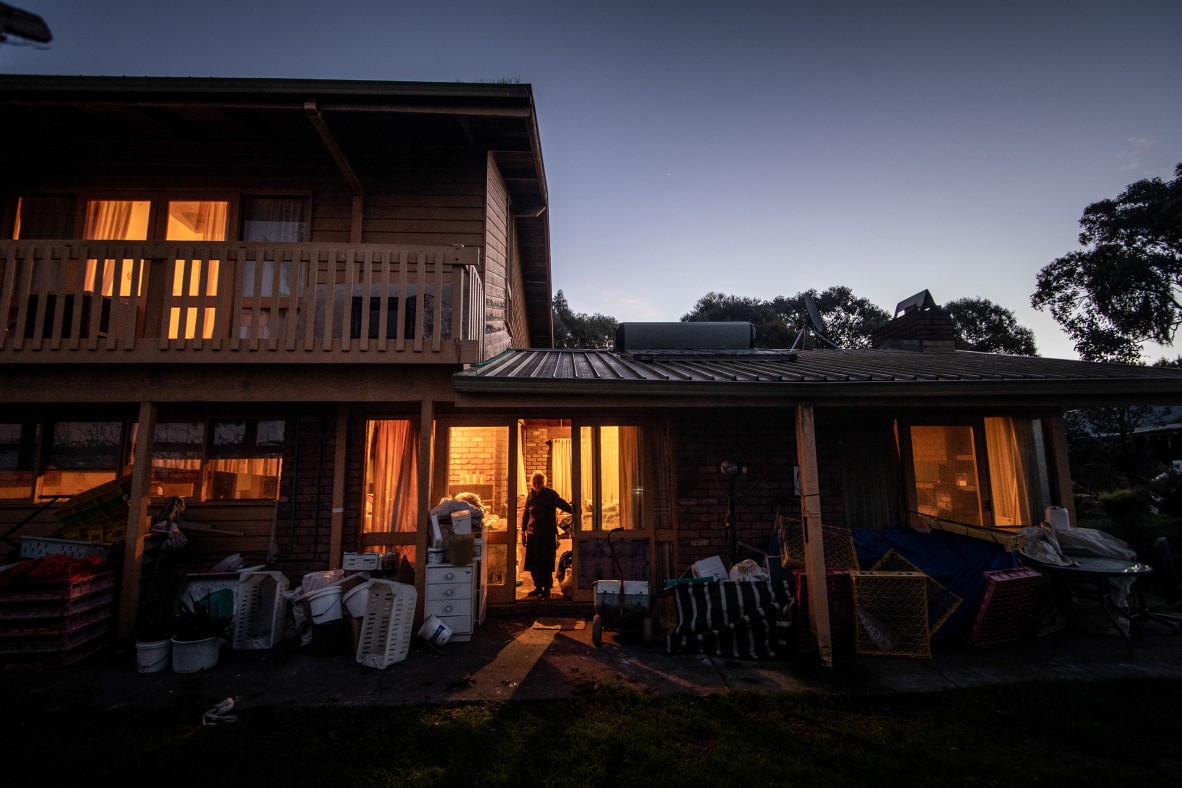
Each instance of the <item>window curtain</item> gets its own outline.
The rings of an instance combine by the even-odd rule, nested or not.
[[[136,237],[147,233],[132,232],[132,218],[138,207],[141,212],[145,203],[125,200],[95,200],[87,203],[84,231],[84,238],[88,240],[144,240]],[[89,259],[86,267],[84,290],[110,296],[114,295],[114,260],[108,259],[103,261],[101,275],[97,270],[99,262],[95,259]],[[121,296],[130,295],[130,282],[121,283]],[[130,277],[131,261],[125,261],[126,276]]]
[[[307,201],[301,198],[271,198],[253,197],[243,199],[242,241],[261,241],[279,243],[298,243],[307,241]]]
[[[986,447],[989,465],[991,489],[993,498],[994,524],[1002,526],[1026,525],[1028,505],[1027,485],[1023,459],[1013,419],[1007,418],[985,418]]]
[[[383,420],[367,422],[367,448],[370,467],[369,474],[373,498],[371,512],[363,527],[365,532],[414,532],[417,527],[417,435],[410,420]]]
[[[530,489],[530,480],[527,475],[524,454],[521,448],[525,446],[523,428],[520,422],[518,424],[518,441],[517,464],[517,495],[522,498],[527,497]]]
[[[642,526],[642,509],[639,490],[641,486],[639,433],[639,427],[618,427],[618,484],[620,507],[620,525],[627,529],[636,529]]]
[[[553,472],[552,488],[566,501],[572,501],[573,492],[572,485],[572,442],[570,438],[556,438],[551,441],[551,457]]]

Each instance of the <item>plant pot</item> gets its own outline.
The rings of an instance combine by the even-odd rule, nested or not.
[[[148,641],[136,641],[136,655],[137,673],[150,673],[163,671],[169,664],[171,648],[171,642],[167,639]]]
[[[196,640],[178,640],[175,636],[171,639],[172,649],[172,668],[175,673],[192,673],[211,668],[217,664],[220,650],[221,641],[220,637],[212,637]]]

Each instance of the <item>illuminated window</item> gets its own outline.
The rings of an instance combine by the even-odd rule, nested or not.
[[[170,201],[168,205],[166,241],[221,241],[225,239],[227,215],[229,203],[224,201]],[[200,259],[188,260],[177,259],[174,263],[172,294],[175,301],[208,303],[208,299],[217,296],[221,261]],[[216,309],[212,306],[180,306],[170,308],[168,338],[213,338],[215,329]]]
[[[179,422],[173,423],[159,422],[156,426],[154,437],[154,448],[152,460],[152,483],[154,496],[193,498],[198,496],[201,485],[201,467],[205,452],[206,426],[204,422]]]
[[[969,423],[944,425],[910,425],[902,432],[904,456],[910,455],[910,476],[915,510],[918,514],[969,525],[1014,527],[1038,523],[1050,497],[1045,453],[1041,439],[1041,424],[1036,420],[991,417]]]
[[[641,429],[633,426],[585,426],[580,429],[581,493],[583,500],[583,529],[588,530],[637,529],[643,527],[643,496],[644,486],[641,465]]]
[[[211,439],[206,470],[206,500],[253,499],[276,499],[278,495],[286,423],[281,420],[244,420],[240,421],[215,421],[210,425]]]
[[[970,525],[984,525],[973,430],[971,426],[911,426],[910,433],[917,512],[923,514]]]

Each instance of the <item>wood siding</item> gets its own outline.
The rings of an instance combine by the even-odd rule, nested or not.
[[[487,160],[485,201],[487,219],[484,244],[485,251],[483,271],[485,288],[485,317],[486,355],[491,358],[509,347],[508,300],[508,278],[510,259],[510,211],[509,200],[503,179],[491,156]]]

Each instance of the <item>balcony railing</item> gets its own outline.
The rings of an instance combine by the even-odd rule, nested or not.
[[[483,287],[478,270],[478,247],[395,247],[372,245],[269,244],[212,244],[0,241],[0,362],[301,362],[396,361],[400,362],[469,363],[481,360],[484,319]]]

